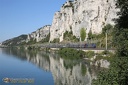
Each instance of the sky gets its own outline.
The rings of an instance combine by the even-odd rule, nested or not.
[[[52,23],[53,17],[55,13],[55,12],[59,11],[61,7],[67,0],[0,0],[0,42],[4,41],[11,38],[16,37],[22,34],[28,34],[34,31],[35,31],[41,27],[45,26],[46,25],[51,25]]]

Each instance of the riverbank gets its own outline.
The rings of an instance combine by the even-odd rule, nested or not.
[[[77,50],[70,48],[63,48],[59,50],[58,53],[58,54],[64,58],[75,59],[81,59],[89,61],[90,65],[94,65],[99,67],[108,68],[109,68],[110,62],[112,60],[114,53],[109,51],[103,51],[99,53],[95,53],[94,51],[86,51],[86,52],[81,50]]]
[[[16,47],[14,48],[19,49],[27,51],[31,51],[35,52],[40,51],[44,51],[50,53],[50,52],[59,54],[60,56],[66,59],[71,59],[71,60],[75,59],[77,60],[81,59],[86,61],[90,61],[88,62],[90,65],[94,65],[98,67],[109,68],[110,62],[113,57],[112,56],[114,55],[114,51],[107,51],[107,50],[105,51],[101,50],[97,50],[93,51],[92,49],[92,51],[88,50],[84,50],[71,48],[49,48],[35,47],[36,46],[32,47],[30,46],[26,47],[20,46],[22,47]]]

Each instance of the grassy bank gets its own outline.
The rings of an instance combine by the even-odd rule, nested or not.
[[[78,50],[70,48],[61,48],[58,52],[60,56],[66,59],[81,59],[85,58],[89,60],[92,60],[90,59],[94,58],[94,57],[95,55],[95,59],[93,60],[97,61],[96,60],[104,59],[110,61],[112,57],[110,57],[114,55],[114,54],[108,51],[104,51],[100,53],[94,53],[94,51],[91,51],[85,52],[81,50]]]

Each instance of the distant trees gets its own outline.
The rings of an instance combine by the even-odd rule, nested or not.
[[[90,39],[94,37],[93,36],[91,29],[88,34],[88,38]]]
[[[9,46],[14,46],[19,45],[23,43],[24,43],[27,38],[27,35],[20,35],[20,36],[12,38],[12,39],[7,40],[1,43],[4,45]]]

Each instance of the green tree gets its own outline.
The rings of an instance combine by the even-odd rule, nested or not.
[[[119,17],[120,18],[116,19],[116,25],[114,29],[114,34],[113,32],[114,36],[114,42],[116,46],[117,50],[117,53],[116,53],[119,60],[118,64],[117,62],[118,71],[117,69],[118,79],[118,84],[121,85],[128,85],[128,0],[117,0],[117,4],[116,4],[119,9],[120,7],[120,12],[118,13]]]
[[[80,37],[82,41],[84,41],[86,37],[86,31],[83,27],[80,31]]]
[[[116,19],[116,24],[113,31],[113,37],[114,37],[113,41],[116,46],[117,51],[115,55],[115,57],[112,61],[110,67],[111,68],[107,71],[108,70],[104,70],[105,72],[102,71],[99,75],[98,78],[98,80],[95,80],[93,83],[93,85],[128,85],[128,0],[117,0],[117,8],[120,8],[120,12],[118,12],[119,17],[120,18]]]
[[[98,76],[98,79],[97,80],[93,80],[93,81],[92,85],[128,85],[128,74],[127,76],[128,72],[128,69],[127,71],[128,65],[128,61],[127,63],[128,59],[128,58],[121,58],[112,56],[115,57],[111,60],[111,64],[109,69],[105,69],[100,72]]]
[[[114,34],[113,32],[114,36],[114,44],[116,45],[118,52],[117,52],[120,57],[125,57],[123,56],[128,57],[128,0],[117,0],[117,7],[120,8],[120,12],[118,13],[119,17],[120,18],[116,19],[116,25],[114,29]]]
[[[119,17],[120,18],[116,19],[116,24],[117,22],[116,26],[117,24],[118,29],[128,28],[128,0],[117,0],[117,4],[116,5],[118,9],[119,7],[120,11],[121,12],[118,12]]]
[[[105,35],[106,32],[110,34],[112,32],[113,28],[114,27],[110,24],[106,24],[108,25],[104,26],[103,30],[102,28],[102,33]]]
[[[91,29],[88,34],[88,38],[90,39],[94,37],[93,36]]]

